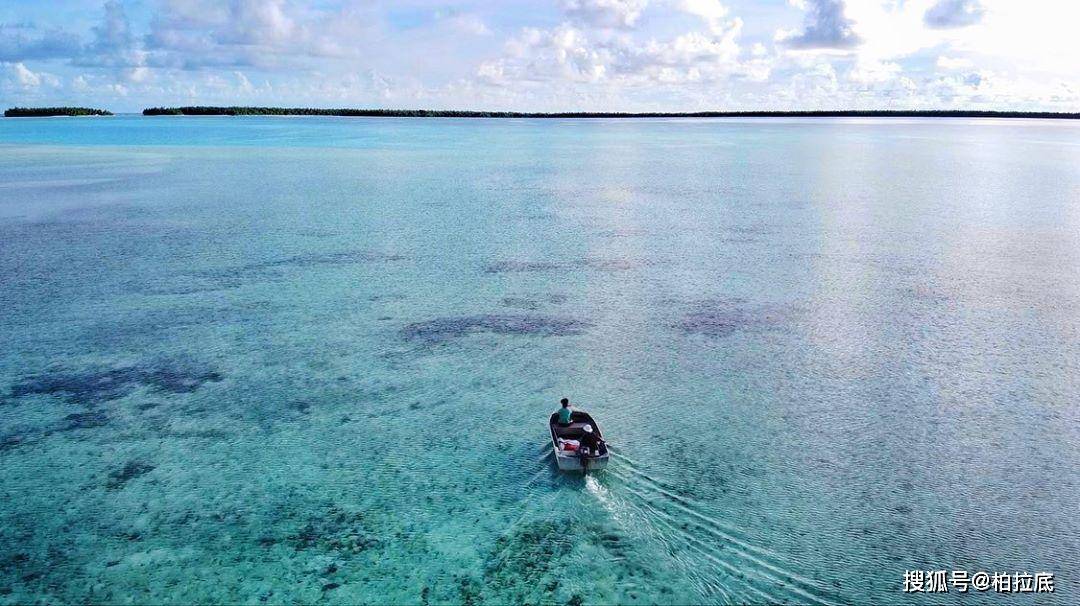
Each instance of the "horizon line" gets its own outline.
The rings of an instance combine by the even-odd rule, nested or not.
[[[186,105],[150,107],[137,111],[119,113],[149,116],[172,115],[208,116],[281,115],[301,116],[378,117],[512,118],[624,118],[713,118],[736,117],[956,117],[983,118],[1080,119],[1080,112],[1003,110],[935,109],[813,110],[746,110],[654,111],[629,112],[619,111],[559,111],[547,112],[480,110],[389,109],[363,108],[324,108],[273,106],[245,106]],[[32,107],[14,106],[4,112],[5,117],[26,117],[62,115],[71,110],[111,113],[106,110],[72,106]]]

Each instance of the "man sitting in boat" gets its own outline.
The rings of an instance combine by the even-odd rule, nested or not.
[[[571,424],[572,414],[572,410],[570,406],[568,398],[561,398],[561,408],[558,413],[558,424],[562,426],[568,426]]]
[[[599,455],[600,451],[600,442],[597,434],[590,424],[585,424],[582,429],[583,433],[580,439],[580,444],[584,454],[591,456]]]

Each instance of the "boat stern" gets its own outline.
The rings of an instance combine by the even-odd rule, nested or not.
[[[563,471],[583,471],[582,463],[580,458],[576,456],[566,456],[556,453],[556,461],[559,469]],[[607,465],[609,461],[609,456],[605,455],[604,456],[588,459],[588,463],[587,467],[589,471],[604,469]]]

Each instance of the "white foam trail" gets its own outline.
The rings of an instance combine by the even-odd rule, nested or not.
[[[662,523],[672,531],[683,537],[685,543],[711,561],[738,576],[750,574],[765,581],[779,585],[811,603],[826,605],[832,603],[816,593],[818,589],[815,582],[783,568],[769,560],[786,560],[780,554],[751,544],[735,536],[720,522],[693,509],[691,501],[673,494],[639,471],[627,468],[642,485],[653,492],[653,497],[633,487],[632,479],[609,467],[608,472],[624,481],[626,491],[641,500],[656,521]],[[670,514],[662,510],[656,500],[656,494],[663,498],[663,506],[672,508],[693,518],[693,527],[727,543],[730,551],[740,559],[751,565],[751,569],[741,570],[714,554],[707,544],[680,527],[679,521]],[[755,587],[748,586],[755,593],[766,595]],[[768,596],[769,601],[776,601]]]

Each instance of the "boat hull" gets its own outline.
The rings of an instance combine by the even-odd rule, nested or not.
[[[604,469],[608,465],[610,454],[602,433],[598,424],[589,414],[583,411],[573,411],[570,425],[561,425],[557,423],[558,413],[553,413],[549,419],[549,423],[554,457],[558,467],[562,471],[582,471],[586,472]],[[570,439],[579,439],[581,435],[581,428],[586,424],[591,425],[600,441],[599,454],[587,457],[583,466],[583,460],[576,452],[561,450],[559,446],[560,436]]]
[[[555,456],[558,468],[563,471],[583,471],[583,467],[581,458],[576,456],[566,456],[556,453]],[[609,455],[601,455],[601,456],[588,458],[587,470],[592,471],[604,469],[608,465],[609,459]]]

